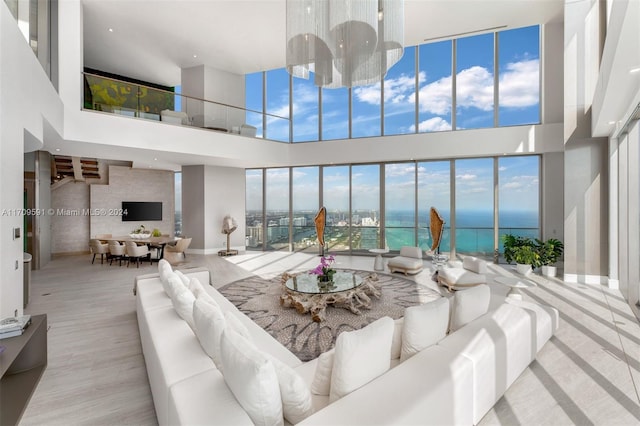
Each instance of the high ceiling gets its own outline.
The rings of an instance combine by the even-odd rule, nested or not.
[[[180,85],[181,69],[204,64],[208,66],[238,74],[242,74],[283,67],[285,63],[286,0],[82,0],[84,7],[84,66],[168,86]],[[499,27],[514,28],[550,22],[561,22],[563,18],[564,0],[405,0],[405,46],[422,44],[427,39],[448,38],[460,34],[480,32]]]

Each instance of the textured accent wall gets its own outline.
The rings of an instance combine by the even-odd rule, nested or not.
[[[109,185],[90,185],[90,207],[93,213],[90,217],[90,235],[103,234],[111,234],[115,236],[127,235],[134,229],[141,225],[150,230],[157,228],[164,234],[174,235],[174,191],[175,177],[173,171],[145,169],[139,169],[109,165]],[[162,202],[162,221],[131,221],[123,222],[121,216],[115,213],[122,208],[122,201],[147,201]]]
[[[57,213],[51,217],[51,250],[52,254],[74,253],[86,251],[89,251],[88,243],[90,238],[89,230],[90,222],[88,215],[83,215],[63,214],[67,212],[73,213],[81,212],[85,209],[89,209],[90,205],[89,199],[89,185],[83,182],[71,182],[61,186],[51,192],[51,208]]]

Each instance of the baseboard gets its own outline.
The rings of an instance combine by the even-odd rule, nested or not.
[[[205,255],[218,254],[219,251],[225,250],[224,246],[219,248],[197,249],[189,249],[185,252],[188,254]],[[231,247],[232,250],[245,251],[245,246],[238,246],[236,247]]]
[[[610,289],[618,290],[619,288],[619,280],[615,279],[608,278],[607,284]]]
[[[569,274],[565,273],[563,276],[563,281],[570,283],[598,284],[599,285],[609,285],[609,278],[605,276],[591,275],[573,274]]]
[[[91,252],[89,251],[75,251],[73,252],[63,252],[51,253],[51,258],[54,259],[69,256],[75,256],[80,255],[91,254]]]

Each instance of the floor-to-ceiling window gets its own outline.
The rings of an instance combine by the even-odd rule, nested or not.
[[[318,112],[319,94],[319,89],[314,83],[314,73],[310,72],[310,79],[296,78],[292,79],[293,88],[292,99],[292,116],[293,142],[314,141],[319,141],[319,116]]]
[[[267,224],[266,229],[267,234],[266,239],[266,250],[287,250],[289,247],[289,191],[290,186],[289,175],[289,168],[277,168],[275,169],[267,169],[265,179],[265,204],[266,220]]]
[[[245,120],[247,124],[256,127],[256,137],[264,137],[263,120],[263,92],[264,94],[263,75],[262,71],[257,73],[249,74],[245,75],[245,100],[246,116]]]
[[[430,208],[433,207],[438,211],[445,221],[445,226],[439,247],[440,251],[446,252],[450,251],[450,228],[451,218],[450,211],[451,189],[450,175],[451,171],[451,161],[438,161],[422,162],[418,163],[417,175],[418,193],[418,245],[426,249],[431,247],[433,243],[429,228],[430,218]]]
[[[373,248],[384,247],[396,252],[403,246],[418,246],[425,251],[431,248],[432,240],[429,229],[429,210],[433,205],[443,217],[446,224],[439,251],[481,255],[492,259],[501,235],[509,233],[537,238],[541,237],[541,189],[540,182],[541,156],[527,155],[426,161],[297,167],[247,170],[247,247],[262,248],[262,230],[266,228],[266,250],[288,249],[291,240],[293,250],[315,252],[317,248],[314,218],[321,205],[327,208],[325,236],[329,252],[364,253]]]
[[[245,243],[248,248],[253,248],[262,249],[264,240],[264,225],[263,192],[263,169],[251,169],[246,171],[246,187],[245,194],[246,198],[245,205],[246,211],[245,215],[246,239]]]
[[[326,218],[325,239],[329,251],[333,252],[348,251],[350,248],[350,221],[349,217],[350,207],[350,181],[349,166],[327,166],[323,168],[323,192],[322,196],[323,204],[326,209]]]
[[[314,218],[318,211],[319,195],[319,167],[296,167],[292,168],[292,238],[294,250],[298,251],[303,250],[317,250],[317,237],[315,227]]]
[[[456,78],[455,82],[456,90],[456,129],[473,129],[494,127],[494,34],[483,34],[464,38],[456,40]]]
[[[288,120],[283,120],[275,117],[290,117],[289,81],[290,77],[285,68],[271,70],[266,72],[266,113],[271,115],[266,115],[266,125],[264,131],[265,137],[272,140],[287,142],[290,140],[289,129],[290,125]]]
[[[510,234],[538,239],[540,235],[540,185],[539,178],[540,162],[538,156],[523,156],[521,157],[503,157],[498,159],[498,174],[499,194],[498,199],[499,207],[498,211],[499,235]],[[502,241],[500,241],[500,250],[502,253]]]
[[[268,139],[286,142],[314,141],[482,128],[540,123],[540,49],[541,27],[531,26],[422,44],[418,46],[405,46],[404,55],[387,73],[383,80],[368,85],[349,88],[318,88],[314,85],[312,72],[310,79],[291,78],[284,68],[248,75],[246,81],[246,107],[263,113],[266,124],[265,135]],[[248,113],[247,122],[260,128],[261,124]],[[267,106],[263,111],[263,98]],[[289,86],[293,90],[290,97]]]
[[[463,253],[492,254],[494,247],[494,162],[493,158],[484,158],[480,159],[463,159],[455,160],[455,243],[456,251]]]
[[[415,109],[416,87],[416,76],[415,47],[406,47],[400,61],[389,70],[384,80],[384,135],[406,134],[415,132]]]
[[[539,101],[540,79],[539,42],[539,26],[534,26],[498,32],[499,48],[498,60],[499,66],[499,126],[505,126],[540,123],[540,105]]]
[[[353,251],[366,251],[366,250],[380,247],[380,164],[371,164],[369,165],[354,165],[351,169],[351,184],[352,188],[351,203],[352,208],[351,219],[351,247]]]
[[[419,110],[418,128],[419,132],[426,132],[447,131],[452,129],[452,41],[443,41],[439,42],[424,44],[419,47],[419,97],[418,102]]]
[[[416,226],[416,165],[413,161],[405,163],[391,163],[385,165],[384,178],[385,214],[384,218],[386,246],[392,250],[398,250],[403,246],[416,246],[416,240],[415,234]]]

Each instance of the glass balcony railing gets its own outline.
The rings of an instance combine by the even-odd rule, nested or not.
[[[218,102],[196,98],[169,91],[106,77],[100,75],[84,72],[83,109],[115,114],[142,119],[158,121],[176,125],[196,127],[213,131],[235,134],[244,136],[277,140],[265,137],[262,127],[258,127],[247,124],[257,115],[266,116],[269,123],[275,123],[289,127],[289,118],[247,109]]]

